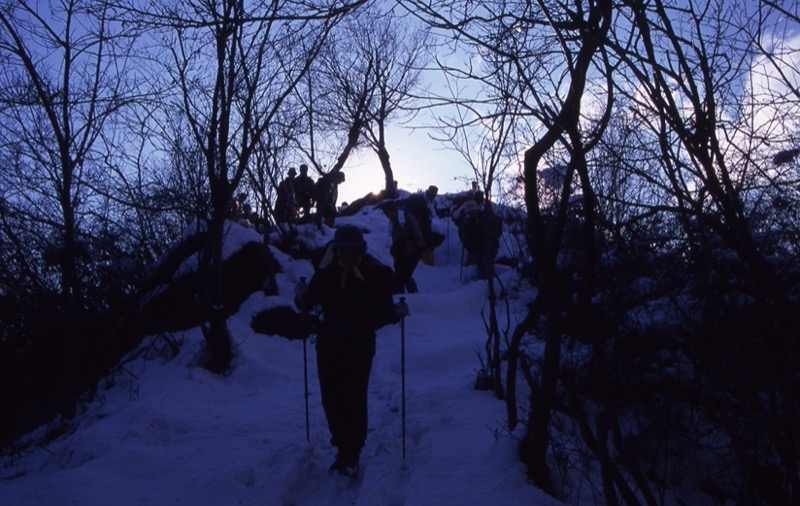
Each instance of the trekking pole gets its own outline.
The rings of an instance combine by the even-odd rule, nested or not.
[[[303,363],[304,385],[305,422],[306,436],[307,443],[310,443],[309,401],[308,370],[307,345],[308,334],[307,329],[307,322],[308,310],[305,304],[303,305],[301,316],[301,328],[303,347]],[[304,288],[306,285],[306,277],[300,277],[300,283]]]
[[[303,318],[303,351],[304,373],[304,392],[305,414],[305,419],[306,439],[309,444],[310,442],[310,433],[309,410],[309,397],[308,374],[307,345],[307,336],[305,327],[306,325],[306,317],[307,311],[304,311]]]
[[[451,218],[450,213],[448,213],[446,222],[447,226],[447,265],[450,266],[450,236],[451,222]]]
[[[459,273],[459,282],[463,283],[463,279],[462,274],[463,276],[464,257],[464,253],[465,249],[462,245],[461,252],[460,266]]]
[[[402,456],[404,461],[406,457],[406,406],[405,383],[405,327],[404,323],[405,319],[405,314],[403,314],[400,319],[401,339],[401,408],[402,430]],[[405,306],[405,297],[400,297],[400,303]]]

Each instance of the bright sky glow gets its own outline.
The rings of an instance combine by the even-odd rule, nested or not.
[[[400,189],[412,192],[424,189],[432,184],[438,186],[442,193],[456,193],[468,189],[474,174],[461,156],[438,141],[430,139],[427,132],[422,130],[413,131],[403,127],[393,127],[388,130],[388,140],[391,164]],[[339,203],[350,202],[371,192],[379,191],[384,188],[384,174],[376,155],[366,150],[349,158],[343,170],[346,174],[346,182],[339,186]]]

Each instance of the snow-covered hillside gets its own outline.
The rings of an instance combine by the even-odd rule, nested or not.
[[[370,430],[361,461],[362,479],[354,485],[326,471],[334,456],[319,398],[313,346],[308,346],[310,442],[306,441],[302,342],[254,333],[249,326],[252,316],[276,301],[260,293],[253,294],[230,321],[236,356],[231,372],[222,378],[194,365],[202,344],[202,334],[197,328],[171,336],[180,347],[176,357],[165,338],[149,337],[134,357],[100,387],[96,400],[77,419],[74,431],[14,459],[1,469],[0,492],[3,504],[24,505],[287,505],[353,504],[370,506],[479,505],[545,505],[558,503],[530,485],[516,453],[520,427],[514,435],[504,430],[505,406],[490,393],[472,389],[485,337],[481,313],[486,307],[486,283],[475,279],[473,267],[460,269],[461,249],[451,223],[443,219],[433,225],[449,236],[436,253],[436,266],[420,265],[416,274],[421,293],[406,296],[411,313],[405,324],[406,376],[406,457],[402,452],[401,331],[399,324],[380,329],[370,386]],[[337,225],[351,222],[370,232],[366,234],[370,253],[390,264],[386,218],[369,206],[356,216],[338,219]],[[283,271],[278,276],[279,295],[290,302],[296,281],[312,275],[312,266],[275,251]],[[499,274],[508,286],[515,285],[513,270],[499,266]],[[321,244],[333,236],[331,230],[315,239]],[[319,234],[312,228],[300,230],[300,234]]]

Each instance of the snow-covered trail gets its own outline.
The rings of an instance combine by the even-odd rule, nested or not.
[[[305,439],[302,343],[252,332],[249,319],[270,302],[262,293],[252,295],[229,322],[236,344],[236,359],[231,373],[219,377],[193,365],[203,341],[198,328],[174,336],[181,344],[180,352],[173,358],[164,339],[152,338],[150,351],[128,363],[98,391],[97,399],[77,418],[74,430],[43,447],[6,461],[0,480],[1,503],[12,505],[229,505],[308,506],[351,504],[367,506],[486,505],[544,505],[559,504],[527,483],[523,465],[517,460],[515,436],[502,431],[506,407],[489,392],[472,389],[479,363],[476,350],[483,350],[485,335],[480,311],[485,307],[485,284],[477,281],[460,282],[457,243],[449,265],[441,252],[435,266],[420,265],[416,275],[421,293],[406,296],[412,315],[405,320],[406,386],[406,458],[402,454],[401,338],[399,324],[380,329],[370,385],[370,427],[362,458],[362,478],[352,485],[326,471],[334,456],[320,402],[313,346],[308,347],[310,442]],[[308,265],[282,259],[286,265],[278,280],[281,294],[289,294],[298,278],[310,274]],[[384,221],[371,216],[358,222],[376,231],[368,237],[371,251],[385,251]]]

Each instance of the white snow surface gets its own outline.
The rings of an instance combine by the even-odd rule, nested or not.
[[[369,433],[361,460],[361,478],[354,483],[326,471],[335,456],[320,402],[313,343],[307,345],[310,441],[306,440],[303,343],[252,332],[251,318],[281,298],[290,305],[298,278],[314,274],[310,262],[294,260],[272,248],[283,269],[278,276],[279,297],[254,293],[228,322],[235,342],[235,360],[228,375],[214,375],[196,364],[204,340],[198,327],[172,336],[181,346],[175,357],[164,337],[148,337],[115,373],[99,384],[97,396],[75,420],[74,430],[45,445],[36,446],[5,462],[0,479],[0,503],[7,505],[259,505],[272,506],[333,505],[402,506],[554,505],[560,503],[531,485],[516,452],[524,427],[506,431],[506,405],[490,392],[473,389],[486,337],[482,314],[488,315],[487,283],[475,279],[474,267],[460,267],[461,248],[451,222],[441,219],[435,226],[448,232],[448,239],[436,252],[435,266],[420,264],[415,275],[421,293],[406,295],[411,314],[405,321],[405,459],[403,455],[403,419],[401,327],[397,324],[380,329],[369,389]],[[365,230],[370,253],[390,265],[386,218],[369,206],[356,216],[337,219],[337,226],[351,222]],[[509,294],[521,288],[512,269],[499,265],[499,274]],[[329,228],[323,236],[311,226],[299,232],[322,245],[334,235]],[[511,302],[511,322],[519,320],[525,298]],[[519,382],[520,416],[526,417],[527,389]],[[229,240],[237,234],[237,225],[229,230]]]

